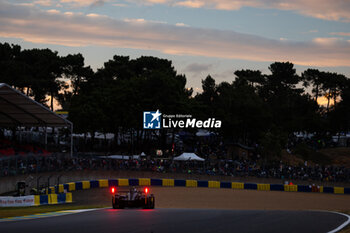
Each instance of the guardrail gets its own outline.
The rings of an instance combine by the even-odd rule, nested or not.
[[[174,187],[199,187],[214,188],[237,189],[242,189],[266,191],[274,191],[297,192],[316,192],[323,193],[346,194],[350,194],[350,188],[338,187],[310,186],[312,185],[294,185],[272,184],[261,184],[253,183],[233,182],[215,181],[199,180],[191,180],[169,179],[136,178],[124,179],[126,178],[120,178],[118,179],[104,179],[85,181],[67,183],[52,187],[49,187],[48,194],[55,193],[71,192],[71,191],[88,189],[93,188],[99,188],[115,186],[151,186]]]

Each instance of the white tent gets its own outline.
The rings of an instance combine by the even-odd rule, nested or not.
[[[185,152],[183,153],[179,156],[174,158],[173,160],[178,161],[205,161],[205,159],[201,158],[194,153],[191,153]]]
[[[196,134],[197,137],[208,137],[212,135],[212,133],[206,130],[198,130]]]
[[[127,160],[132,159],[136,159],[136,160],[140,159],[140,156],[138,155],[131,155],[133,156],[125,155],[111,155],[107,156],[99,156],[99,158],[112,159]]]

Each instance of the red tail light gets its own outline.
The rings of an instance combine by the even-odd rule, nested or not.
[[[147,195],[149,191],[148,187],[145,187],[144,191]]]
[[[115,187],[111,187],[111,190],[110,190],[113,195],[116,191],[116,188]]]

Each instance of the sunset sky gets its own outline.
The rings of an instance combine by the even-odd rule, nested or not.
[[[155,56],[172,60],[176,71],[187,75],[188,86],[200,91],[201,81],[210,73],[218,82],[233,80],[233,72],[238,69],[257,69],[269,74],[268,65],[275,61],[290,61],[296,64],[298,73],[311,67],[326,71],[338,72],[350,77],[350,1],[344,0],[216,0],[127,0],[122,1],[106,0],[24,0],[0,1],[0,41],[18,44],[25,48],[48,48],[58,51],[61,56],[70,53],[82,53],[86,59],[86,64],[95,69],[101,67],[103,63],[115,55],[129,55],[132,59],[142,55]]]

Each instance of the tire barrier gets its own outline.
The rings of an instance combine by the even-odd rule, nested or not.
[[[344,194],[350,194],[350,188],[338,187],[327,187],[311,185],[277,184],[260,184],[254,183],[232,182],[213,181],[201,180],[191,180],[169,179],[136,178],[131,178],[129,179],[123,178],[117,179],[104,179],[66,183],[57,185],[48,189],[48,194],[55,194],[93,188],[104,188],[114,186],[150,186],[173,187],[197,187],[214,188],[237,189],[241,189],[265,191],[274,191],[297,192],[316,192],[321,193]]]

